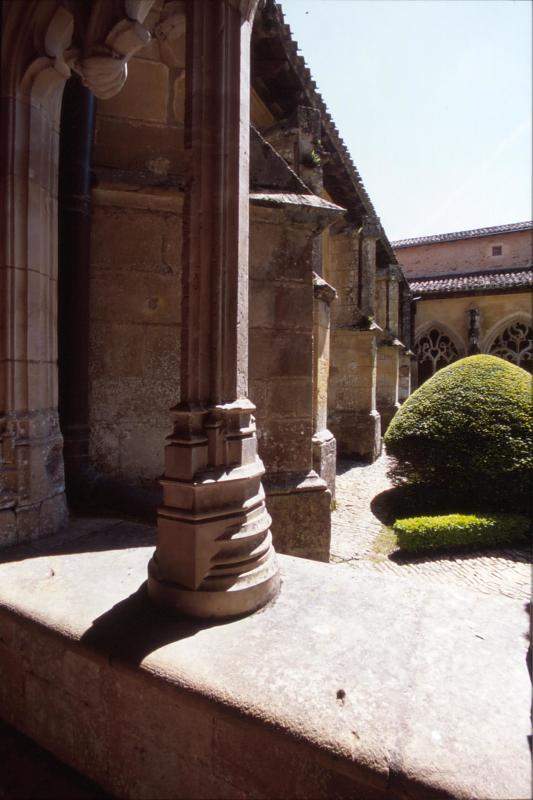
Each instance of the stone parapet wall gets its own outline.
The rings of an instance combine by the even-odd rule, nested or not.
[[[115,521],[99,527],[86,520],[49,548],[16,550],[0,568],[0,715],[67,764],[93,779],[109,794],[123,798],[227,798],[277,798],[435,800],[443,797],[528,799],[530,787],[529,721],[526,621],[521,601],[492,597],[411,576],[409,580],[389,575],[368,568],[354,569],[281,556],[282,588],[278,598],[256,615],[220,624],[169,618],[150,607],[143,587],[154,540],[152,528]]]

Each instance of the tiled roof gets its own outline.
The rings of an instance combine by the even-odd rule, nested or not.
[[[320,110],[324,129],[338,156],[346,175],[351,182],[369,217],[375,218],[380,226],[381,236],[381,241],[393,263],[397,260],[391,244],[380,222],[362,179],[354,163],[346,145],[341,137],[329,110],[313,79],[310,71],[304,59],[299,50],[298,43],[293,37],[290,26],[286,24],[281,4],[273,0],[266,0],[265,9],[271,14],[272,20],[276,22],[285,53],[289,62],[297,75],[310,105]]]
[[[458,274],[433,277],[418,278],[408,283],[412,292],[425,295],[477,291],[489,292],[503,289],[507,290],[533,288],[533,266],[528,268],[487,271],[465,274]]]
[[[422,237],[410,238],[391,242],[392,247],[396,249],[419,245],[439,243],[443,242],[497,235],[511,232],[522,231],[533,229],[533,221],[525,221],[523,222],[513,223],[490,227],[434,235]]]

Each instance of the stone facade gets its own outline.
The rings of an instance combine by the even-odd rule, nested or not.
[[[435,276],[453,273],[461,274],[485,270],[530,266],[532,262],[532,246],[531,223],[526,222],[468,231],[403,240],[392,243],[409,281],[420,276]]]
[[[416,353],[414,382],[418,385],[443,366],[463,356],[478,353],[492,353],[510,360],[531,371],[533,367],[533,318],[531,312],[531,291],[533,287],[533,225],[528,222],[402,241],[394,243],[396,253],[408,278],[415,299],[413,347]]]
[[[155,518],[157,506],[176,520],[176,493],[194,486],[202,470],[222,467],[216,443],[220,430],[241,469],[252,469],[253,417],[258,422],[256,474],[249,479],[259,493],[264,490],[274,541],[283,552],[327,561],[337,452],[373,459],[380,449],[379,385],[392,396],[391,369],[381,359],[376,270],[396,263],[370,199],[304,64],[295,49],[279,8],[268,0],[247,29],[254,55],[242,89],[253,126],[251,130],[234,114],[242,139],[212,123],[212,133],[234,148],[239,180],[230,191],[231,175],[224,160],[218,198],[207,200],[219,179],[214,171],[218,155],[189,137],[202,135],[208,122],[191,120],[196,98],[191,70],[197,62],[187,38],[187,5],[151,1],[84,5],[78,16],[59,2],[49,3],[34,20],[30,5],[6,3],[8,67],[3,80],[6,203],[3,205],[0,530],[1,545],[49,534],[67,520],[67,500],[72,510],[105,509]],[[250,270],[247,273],[248,189],[244,189],[250,167],[251,199]],[[229,228],[222,233],[209,214],[219,214],[222,197]],[[173,459],[190,447],[189,479]],[[235,104],[233,87],[218,87],[220,103]],[[201,415],[176,418],[176,408],[201,406]],[[206,462],[197,460],[200,439],[211,442]],[[215,4],[223,16],[237,5],[223,0]],[[223,409],[246,400],[238,415]],[[40,34],[30,42],[25,32],[35,25]],[[206,157],[204,173],[190,158]],[[227,274],[230,253],[240,264]],[[245,17],[255,4],[237,4]],[[259,491],[260,463],[267,470]],[[191,202],[202,216],[202,234]]]

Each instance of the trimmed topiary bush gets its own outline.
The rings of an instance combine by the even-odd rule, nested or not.
[[[385,435],[385,443],[389,454],[398,460],[392,475],[400,482],[418,483],[446,489],[448,493],[476,502],[481,501],[501,502],[504,497],[527,499],[533,475],[533,425],[531,376],[518,366],[494,356],[478,355],[462,359],[440,370],[409,397],[394,417]]]
[[[443,516],[423,516],[397,520],[394,525],[394,529],[399,547],[403,550],[413,552],[454,548],[471,548],[513,544],[527,541],[529,529],[529,520],[526,516],[501,514],[487,515],[473,515],[452,514]]]

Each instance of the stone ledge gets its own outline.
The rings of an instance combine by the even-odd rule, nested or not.
[[[64,538],[4,551],[5,563],[0,566],[0,714],[53,753],[119,797],[224,798],[392,798],[399,800],[445,797],[509,800],[529,797],[528,702],[529,682],[525,659],[526,616],[520,603],[504,598],[488,598],[454,587],[436,587],[421,579],[406,579],[281,556],[284,585],[277,601],[251,617],[213,626],[162,617],[146,603],[143,586],[153,545],[153,528],[114,520],[104,525],[82,521]]]

